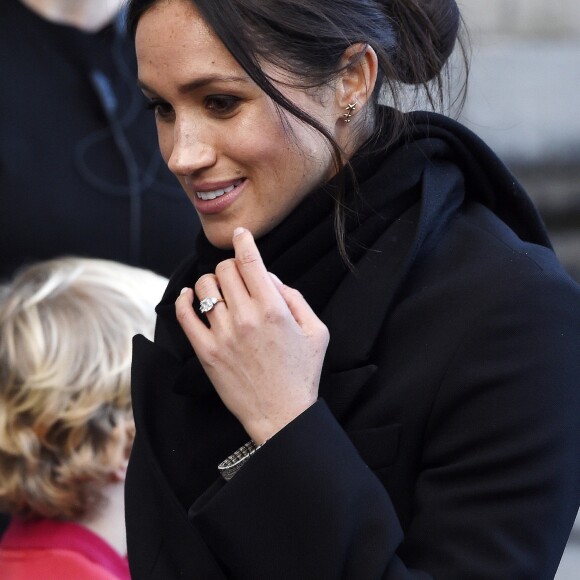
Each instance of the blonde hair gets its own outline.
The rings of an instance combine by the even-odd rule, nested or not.
[[[131,337],[139,333],[152,337],[155,318],[154,307],[160,299],[167,279],[148,271],[105,260],[68,257],[38,263],[22,270],[11,283],[0,289],[0,510],[22,517],[77,519],[91,513],[102,501],[101,490],[130,448],[134,433],[130,397]]]

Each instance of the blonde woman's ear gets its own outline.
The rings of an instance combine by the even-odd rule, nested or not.
[[[128,459],[125,459],[118,465],[112,473],[111,476],[112,481],[117,482],[124,482],[126,478],[127,471],[128,465]]]
[[[135,434],[135,429],[134,422],[132,418],[125,417],[119,421],[119,423],[115,429],[117,432],[118,437],[113,438],[111,453],[111,468],[110,478],[112,482],[123,482],[125,481],[131,449]]]

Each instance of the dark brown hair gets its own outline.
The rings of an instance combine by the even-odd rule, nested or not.
[[[379,100],[384,89],[393,107],[389,111],[389,135],[383,135],[383,143],[391,144],[403,134],[407,126],[400,105],[405,85],[412,87],[415,97],[423,94],[433,108],[443,108],[449,95],[449,76],[444,75],[445,65],[458,39],[461,19],[456,0],[190,0],[203,18],[250,77],[278,105],[322,134],[330,145],[337,171],[344,181],[339,185],[335,208],[335,227],[339,251],[349,265],[344,238],[344,220],[345,194],[343,166],[340,147],[324,127],[283,95],[263,71],[260,62],[268,62],[300,80],[300,87],[306,89],[324,86],[338,76],[344,68],[342,57],[349,46],[359,43],[373,48],[378,56],[379,72],[374,92],[369,102],[374,136],[384,130],[383,113]],[[129,0],[127,22],[130,33],[134,36],[140,16],[160,0]]]

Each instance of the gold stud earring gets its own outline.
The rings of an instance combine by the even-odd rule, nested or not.
[[[343,114],[343,119],[346,123],[350,123],[352,115],[356,108],[356,103],[351,103],[347,105],[346,109],[346,113]]]

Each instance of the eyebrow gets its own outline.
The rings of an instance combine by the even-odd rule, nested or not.
[[[225,82],[224,83],[236,82],[249,83],[253,81],[247,76],[235,76],[213,75],[207,75],[209,76],[202,77],[180,86],[178,90],[180,94],[186,94],[213,83]],[[136,82],[141,89],[152,93],[156,92],[145,84],[145,83],[139,80]]]

